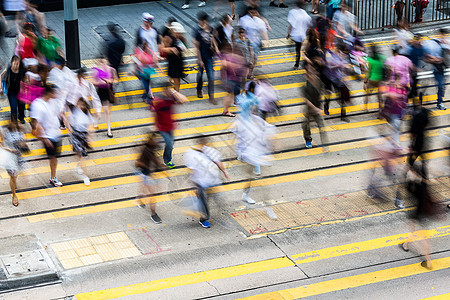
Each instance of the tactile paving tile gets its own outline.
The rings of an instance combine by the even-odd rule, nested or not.
[[[394,211],[398,209],[395,205],[394,201],[398,185],[379,188],[380,192],[386,195],[386,199],[369,198],[366,190],[351,193],[313,199],[278,204],[271,206],[278,217],[276,221],[269,218],[264,207],[247,210],[243,210],[230,213],[230,216],[250,235],[260,234],[266,232],[275,232],[280,230],[311,225],[357,217],[389,211]],[[442,177],[437,180],[431,180],[431,190],[434,196],[437,201],[444,201],[450,197],[450,191],[446,184],[441,184],[449,181],[449,177]],[[413,197],[401,197],[405,207],[411,207],[415,204]],[[407,191],[401,187],[400,191],[402,195],[407,195]]]
[[[51,248],[55,253],[64,269],[68,269],[90,265],[114,260],[142,255],[140,251],[136,247],[129,238],[125,232],[118,232],[108,234],[62,242],[51,244]]]

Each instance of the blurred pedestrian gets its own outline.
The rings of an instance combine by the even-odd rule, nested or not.
[[[118,82],[118,78],[115,69],[108,65],[107,61],[102,55],[98,60],[98,65],[92,69],[94,70],[93,77],[93,84],[96,86],[98,95],[102,104],[106,122],[107,128],[107,136],[112,139],[113,136],[111,126],[111,107],[115,102],[115,98],[113,89],[113,85]]]
[[[248,182],[245,187],[242,197],[242,201],[252,204],[257,203],[249,195],[254,177],[261,175],[261,165],[268,165],[271,158],[269,154],[273,152],[273,147],[272,140],[275,133],[275,127],[254,114],[247,115],[239,114],[233,124],[230,130],[236,135],[236,152],[238,159],[247,164],[247,176]],[[272,219],[277,219],[276,215],[271,207],[267,206],[266,208],[268,216]]]
[[[119,68],[122,63],[122,57],[126,47],[125,41],[121,35],[117,32],[117,27],[115,23],[109,22],[107,25],[108,30],[110,33],[110,40],[106,44],[106,56],[111,67],[115,69],[119,77]]]
[[[409,131],[411,139],[408,158],[408,162],[409,170],[415,171],[414,165],[417,160],[421,157],[421,167],[420,174],[426,179],[428,178],[427,161],[423,156],[429,142],[426,136],[425,131],[430,127],[431,117],[431,111],[424,107],[423,106],[421,101],[419,101],[416,110],[413,114],[412,119],[410,123]]]
[[[226,47],[232,47],[234,38],[233,32],[232,19],[230,15],[226,14],[221,17],[221,18],[219,26],[216,28],[215,33],[218,49],[221,53],[225,46]]]
[[[312,19],[306,12],[303,8],[304,6],[304,1],[298,0],[296,4],[296,8],[290,10],[288,16],[288,20],[289,24],[288,31],[286,38],[287,39],[291,38],[295,43],[296,55],[296,59],[294,69],[299,69],[299,64],[301,53],[302,43],[306,37],[306,33],[308,29],[312,24]]]
[[[255,95],[259,101],[258,105],[259,113],[260,117],[264,120],[266,120],[268,114],[273,113],[277,111],[280,112],[280,107],[278,103],[279,97],[279,93],[267,79],[258,79],[254,81],[250,81],[248,85],[247,90]],[[255,86],[252,86],[252,82],[254,82]]]
[[[25,23],[23,27],[23,33],[19,39],[18,50],[19,55],[22,60],[30,58],[36,58],[37,37],[33,31],[33,25],[30,23]]]
[[[230,106],[235,102],[235,97],[240,94],[241,90],[241,83],[245,80],[245,76],[248,72],[246,61],[239,49],[232,50],[230,45],[223,48],[221,60],[221,64],[226,76],[225,88],[227,95],[223,99],[223,108],[222,116],[235,117],[235,115],[229,111]]]
[[[81,68],[76,72],[77,76],[77,79],[74,84],[68,95],[66,100],[66,104],[70,108],[77,105],[79,99],[81,98],[90,100],[92,106],[95,110],[96,114],[96,120],[94,120],[94,127],[96,127],[97,121],[101,119],[102,104],[98,95],[95,87],[92,83],[87,80],[87,71],[85,68]]]
[[[23,133],[22,129],[16,120],[11,120],[4,131],[0,132],[0,136],[3,149],[13,154],[12,159],[13,161],[10,160],[10,167],[6,169],[9,176],[11,177],[9,182],[12,194],[12,204],[17,207],[19,204],[18,198],[16,193],[17,183],[17,178],[20,172],[20,171],[24,169],[25,160],[21,155],[28,153],[29,149],[25,141],[25,137]]]
[[[7,89],[2,92],[6,93],[8,98],[11,110],[11,120],[18,120],[21,124],[25,124],[25,103],[21,101],[17,98],[20,90],[20,84],[25,74],[25,70],[19,57],[15,55],[11,58],[11,63],[6,72],[5,76],[6,76],[5,80]]]
[[[445,70],[447,66],[447,59],[448,53],[450,49],[450,43],[447,41],[446,36],[448,34],[448,30],[442,27],[439,31],[438,38],[424,42],[426,48],[427,54],[427,60],[433,67],[433,72],[435,79],[437,83],[438,91],[437,96],[437,103],[436,108],[440,110],[446,110],[446,108],[443,104],[443,100],[445,96]]]
[[[157,129],[163,138],[165,143],[165,146],[163,156],[163,160],[165,165],[170,168],[174,168],[176,166],[172,161],[172,154],[174,142],[174,137],[173,132],[175,128],[175,123],[173,119],[173,106],[177,104],[181,104],[188,101],[186,97],[180,93],[171,88],[169,82],[163,83],[163,91],[160,97],[155,97],[153,103],[155,114],[155,125]]]
[[[330,20],[332,20],[334,16],[335,13],[340,9],[342,0],[330,0],[328,1],[327,12],[327,18]]]
[[[203,73],[205,70],[208,80],[208,91],[209,101],[214,104],[217,104],[214,95],[214,70],[213,68],[214,56],[218,51],[217,45],[213,34],[213,30],[209,23],[209,17],[207,13],[203,11],[197,14],[198,22],[198,27],[193,31],[194,42],[198,63],[197,86],[197,98],[203,98],[202,87],[203,89]]]
[[[26,9],[25,2],[24,0],[5,0],[4,2],[3,0],[4,7],[4,11],[13,14],[15,14],[15,25],[17,33],[20,33],[20,13]],[[7,30],[5,34],[5,37],[9,37],[11,38],[16,37],[16,33],[12,32],[10,26],[7,26]]]
[[[79,175],[82,175],[83,181],[86,186],[90,186],[90,180],[87,174],[84,158],[88,156],[87,151],[91,149],[89,144],[90,140],[89,132],[94,124],[94,121],[92,117],[90,112],[90,108],[88,102],[83,98],[79,98],[75,106],[71,106],[71,113],[68,120],[70,139],[72,146],[78,160],[78,171]]]
[[[151,212],[151,219],[154,223],[158,224],[162,222],[162,220],[156,212],[156,203],[152,195],[155,191],[154,187],[156,184],[151,174],[157,170],[162,170],[166,168],[162,163],[156,152],[158,148],[158,144],[153,133],[152,133],[145,143],[138,158],[135,162],[136,174],[141,180],[139,188],[139,193],[137,197],[137,203],[139,207],[144,208],[146,204],[148,204]],[[144,198],[148,198],[150,200],[144,200]]]
[[[191,180],[196,187],[196,195],[201,204],[201,209],[204,214],[200,219],[199,222],[202,227],[207,228],[211,226],[209,222],[210,214],[208,202],[207,190],[212,187],[217,186],[222,184],[222,181],[220,177],[220,172],[222,172],[225,178],[229,181],[229,176],[221,161],[221,155],[219,151],[213,148],[208,146],[208,139],[203,136],[198,139],[199,143],[199,147],[194,147],[186,151],[185,156],[185,164],[191,171]]]
[[[60,108],[60,101],[55,98],[56,94],[53,86],[47,85],[45,88],[45,93],[43,97],[35,100],[31,105],[30,112],[32,131],[31,133],[43,143],[49,159],[50,169],[50,178],[49,180],[52,185],[56,187],[61,187],[63,184],[56,178],[57,162],[57,157],[60,151],[61,143],[60,118],[67,124],[66,119]]]
[[[139,28],[136,37],[136,46],[141,46],[146,41],[152,51],[156,54],[158,53],[158,48],[161,42],[159,34],[157,30],[153,26],[154,16],[146,12],[143,12],[142,17],[143,25]]]
[[[183,53],[188,49],[184,43],[185,39],[184,35],[186,31],[180,23],[176,22],[172,22],[170,27],[170,31],[164,36],[163,35],[162,45],[160,49],[160,52],[165,54],[167,58],[168,62],[168,75],[174,86],[174,88],[178,93],[180,90],[180,83],[181,79],[185,77],[184,70],[184,64]]]
[[[52,29],[46,28],[44,31],[43,35],[38,37],[37,44],[37,50],[40,54],[40,61],[44,64],[51,66],[58,58],[64,55],[61,45],[60,41],[54,36]]]
[[[257,59],[261,49],[264,45],[262,39],[262,37],[268,46],[269,42],[267,31],[268,29],[268,24],[260,16],[258,10],[254,7],[249,7],[247,12],[244,16],[239,19],[239,26],[245,29],[245,33],[251,44],[253,50],[254,60],[254,65],[256,65]],[[247,78],[250,79],[251,74],[249,74]]]
[[[234,41],[234,48],[242,53],[242,55],[245,59],[247,67],[248,67],[248,71],[246,75],[247,78],[251,78],[253,73],[253,71],[255,64],[255,59],[254,55],[253,48],[245,33],[245,29],[243,28],[238,28],[238,36]]]
[[[399,47],[395,45],[392,49],[393,55],[385,60],[385,64],[387,76],[386,81],[395,81],[395,77],[399,77],[398,79],[400,84],[408,89],[409,89],[411,82],[411,75],[414,71],[414,67],[410,59],[405,56],[398,53]]]
[[[307,65],[306,70],[306,85],[304,89],[304,98],[305,104],[304,115],[304,121],[302,125],[304,138],[306,143],[306,148],[312,148],[312,142],[310,120],[314,119],[316,123],[320,133],[321,142],[324,150],[328,150],[326,146],[328,143],[327,134],[324,129],[324,123],[322,115],[321,100],[321,93],[322,89],[318,69],[320,69],[319,65],[315,62]]]
[[[418,97],[419,95],[417,91],[418,83],[418,72],[423,68],[422,64],[426,58],[426,51],[421,41],[421,34],[415,34],[410,44],[409,51],[407,55],[410,59],[413,65],[413,69],[411,73],[411,88],[407,98],[412,99],[414,106],[414,110],[420,100]]]
[[[143,96],[144,100],[147,104],[151,104],[153,100],[153,94],[151,86],[151,78],[156,72],[155,68],[158,67],[162,73],[162,70],[159,64],[157,55],[151,48],[145,40],[140,46],[136,47],[135,52],[133,59],[135,63],[137,76],[140,80],[143,85],[145,92]]]
[[[385,65],[384,67],[385,57],[380,54],[377,46],[373,45],[369,56],[367,60],[369,65],[367,73],[365,77],[364,83],[363,87],[366,93],[364,100],[364,109],[368,112],[368,107],[369,95],[370,89],[376,89],[376,93],[378,102],[379,117],[381,112],[383,104],[382,97],[381,98],[380,88],[384,78]]]

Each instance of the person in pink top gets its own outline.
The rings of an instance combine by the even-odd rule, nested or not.
[[[93,68],[93,84],[96,86],[98,95],[102,104],[107,126],[107,136],[111,138],[113,137],[111,130],[111,114],[110,107],[115,101],[114,97],[113,84],[118,83],[118,77],[115,69],[108,65],[107,59],[101,56],[98,61],[98,65]]]
[[[409,88],[411,81],[411,76],[414,66],[410,59],[405,56],[398,54],[398,48],[394,46],[393,50],[393,56],[385,60],[385,65],[388,70],[388,77],[390,81],[395,81],[395,76],[400,76],[398,81],[403,87]]]

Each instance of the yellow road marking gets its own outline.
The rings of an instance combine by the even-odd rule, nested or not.
[[[430,297],[426,298],[421,299],[423,300],[446,300],[450,299],[450,293],[446,293],[448,294],[444,294]]]
[[[377,163],[370,162],[353,165],[336,167],[323,170],[317,170],[304,173],[293,174],[276,177],[261,179],[252,181],[252,186],[269,186],[277,184],[294,182],[304,180],[315,178],[342,174],[373,169],[378,167]],[[57,188],[17,193],[20,200],[54,195],[55,193],[62,194],[106,187],[116,186],[141,182],[136,176],[127,176],[125,177],[117,178],[91,182],[91,186],[86,187],[83,183]],[[126,201],[108,204],[101,204],[83,208],[79,208],[27,217],[28,221],[31,223],[52,219],[66,217],[82,215],[131,207],[135,206],[135,200]],[[239,182],[216,187],[210,189],[211,193],[217,193],[243,189],[249,184],[246,182]],[[170,201],[183,198],[187,193],[181,192],[152,196],[155,203]],[[442,150],[427,154],[426,160],[447,157],[448,151]],[[185,168],[172,170],[170,175],[175,176],[183,174],[187,174],[188,170]],[[154,173],[154,178],[159,179],[167,176],[162,172]],[[405,157],[397,160],[398,163],[406,161]],[[237,161],[232,164],[239,164]]]
[[[409,241],[415,241],[446,236],[450,235],[450,226],[445,226],[430,230],[423,230],[415,232],[414,234],[408,233],[393,235],[388,238],[384,237],[345,245],[341,246],[331,247],[319,250],[307,252],[291,256],[297,264],[302,263],[307,263],[330,258],[377,249],[397,245]]]
[[[429,270],[423,267],[418,263],[397,267],[382,270],[363,274],[357,275],[331,280],[321,282],[273,292],[242,298],[239,299],[256,300],[270,299],[277,300],[291,300],[307,297],[359,287],[372,284],[426,273],[446,269],[450,267],[450,257],[441,258],[433,260],[433,270]]]
[[[195,273],[178,276],[115,288],[79,294],[75,295],[79,300],[98,299],[110,299],[116,297],[120,297],[141,294],[168,288],[187,285],[207,281],[228,278],[265,271],[273,270],[285,267],[293,266],[293,264],[285,257],[260,261],[256,263],[245,264],[231,267],[215,269],[200,273]],[[347,244],[340,246],[343,251],[340,252],[336,251],[336,256],[344,256],[354,252],[345,251],[359,246],[359,252],[373,250],[394,245],[390,240],[397,240],[398,244],[402,242],[398,236],[408,235],[408,233],[403,234],[388,236],[368,241]],[[421,235],[431,238],[435,238],[450,234],[450,226],[445,226],[430,230],[424,230]],[[311,251],[295,255],[292,257],[302,257],[310,255]],[[319,256],[317,260],[330,258],[327,255]],[[304,263],[307,261],[297,261],[296,264]],[[329,253],[338,247],[331,247]],[[164,286],[160,285],[162,281],[166,284]],[[383,247],[377,247],[379,242]],[[377,241],[374,245],[371,241]],[[325,251],[328,249],[322,249],[321,251]],[[243,270],[247,270],[246,274]],[[373,248],[370,246],[377,246]]]
[[[110,299],[122,297],[129,295],[141,294],[160,290],[178,286],[182,286],[214,280],[230,278],[238,276],[257,273],[269,270],[278,269],[295,265],[286,257],[272,259],[256,262],[218,269],[190,274],[183,275],[147,282],[116,288],[79,294],[75,295],[78,300],[94,300]]]

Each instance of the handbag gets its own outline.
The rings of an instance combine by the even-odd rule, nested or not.
[[[26,104],[30,104],[36,99],[44,94],[44,88],[39,86],[33,85],[28,84],[22,81],[20,83],[20,89],[17,98],[21,101]]]

